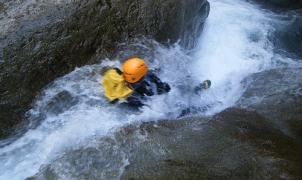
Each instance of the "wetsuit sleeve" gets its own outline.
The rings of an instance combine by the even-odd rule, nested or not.
[[[150,74],[151,81],[155,83],[157,87],[157,93],[160,94],[166,93],[170,91],[171,88],[170,88],[169,84],[161,81],[155,74],[151,73]]]
[[[147,81],[143,80],[144,81],[140,82],[137,84],[132,85],[133,88],[136,93],[142,96],[146,96],[145,95],[149,96],[153,96],[154,94],[154,93],[151,88],[148,87],[150,86],[149,83]]]
[[[134,96],[131,96],[127,98],[127,104],[133,107],[140,107],[144,106],[144,105],[139,98],[138,98]]]

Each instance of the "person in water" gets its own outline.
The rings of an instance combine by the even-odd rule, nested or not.
[[[153,72],[149,70],[146,64],[142,59],[135,57],[136,58],[131,58],[127,60],[123,63],[122,69],[123,71],[117,68],[112,68],[106,71],[103,78],[102,84],[106,97],[110,102],[114,103],[118,101],[121,101],[131,106],[140,107],[144,105],[143,102],[146,96],[152,96],[158,94],[158,95],[169,92],[171,88],[167,83],[161,81]]]
[[[105,96],[109,102],[114,103],[118,101],[121,101],[132,107],[140,107],[144,105],[143,102],[146,96],[150,96],[163,94],[169,92],[171,88],[167,83],[161,81],[153,72],[149,70],[145,62],[139,58],[135,57],[126,60],[123,64],[122,69],[123,71],[117,68],[111,68],[105,71],[103,79],[102,84],[104,91]],[[202,89],[210,87],[210,81],[206,80],[200,85],[195,88],[195,91],[198,91]]]

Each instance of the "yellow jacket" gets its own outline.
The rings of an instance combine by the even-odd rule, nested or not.
[[[110,102],[116,100],[116,99],[121,100],[123,100],[130,96],[133,92],[133,90],[129,87],[124,79],[123,75],[118,73],[115,69],[110,69],[105,72],[102,82],[102,84],[104,91],[104,93],[106,97]]]

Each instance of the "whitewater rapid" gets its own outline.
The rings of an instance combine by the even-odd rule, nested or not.
[[[275,67],[273,48],[268,38],[269,33],[273,30],[269,13],[260,10],[244,1],[236,0],[211,0],[211,11],[202,34],[194,51],[187,52],[177,44],[169,47],[165,47],[153,42],[152,55],[147,53],[143,56],[151,69],[156,69],[160,78],[171,85],[172,89],[170,93],[149,98],[146,106],[137,111],[122,108],[116,105],[108,104],[103,96],[103,91],[101,87],[102,69],[107,66],[120,67],[121,63],[118,59],[108,60],[101,60],[99,64],[81,67],[55,81],[45,89],[35,103],[34,108],[27,112],[31,120],[41,119],[40,125],[30,130],[21,137],[10,144],[0,149],[0,179],[22,179],[35,175],[42,166],[57,158],[66,151],[90,144],[96,139],[109,134],[130,123],[163,119],[176,119],[184,108],[194,107],[198,109],[198,115],[212,115],[234,104],[244,91],[241,81],[250,74]],[[210,79],[213,87],[196,95],[191,89],[205,79]],[[67,102],[54,101],[55,97],[63,91],[73,98],[73,103]],[[63,107],[68,103],[68,108],[55,112],[50,108],[49,103],[62,103]],[[147,48],[142,42],[135,45]]]

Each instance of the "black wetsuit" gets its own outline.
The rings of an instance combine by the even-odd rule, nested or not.
[[[161,81],[153,72],[148,72],[148,74],[140,81],[134,84],[131,84],[132,89],[133,87],[134,92],[131,96],[127,98],[127,104],[130,104],[128,105],[133,106],[140,107],[144,105],[142,101],[146,98],[143,97],[149,96],[158,95],[169,92],[170,91],[170,87],[169,84],[166,83]]]
[[[170,91],[170,87],[169,84],[166,83],[161,81],[152,71],[149,71],[145,77],[143,79],[136,83],[132,84],[130,84],[134,91],[134,93],[129,97],[127,99],[125,103],[133,107],[140,107],[144,105],[143,102],[146,96],[160,95],[161,94],[166,93]],[[114,68],[118,71],[117,72],[121,74],[122,73],[118,68]]]

